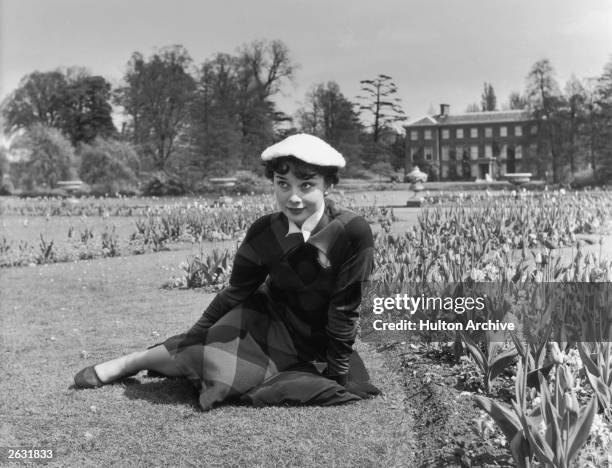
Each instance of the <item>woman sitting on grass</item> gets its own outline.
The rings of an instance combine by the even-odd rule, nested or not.
[[[185,333],[169,338],[160,345],[82,369],[73,379],[77,388],[95,388],[146,369],[168,376],[189,378],[200,390],[199,404],[206,410],[223,401],[237,399],[253,404],[335,404],[355,400],[380,393],[369,382],[369,377],[360,358],[352,348],[356,335],[362,284],[369,276],[373,265],[373,239],[369,225],[363,218],[349,211],[338,209],[325,195],[330,187],[338,182],[338,169],[346,165],[343,156],[325,142],[311,135],[292,135],[262,152],[266,176],[272,180],[279,211],[260,218],[250,227],[235,257],[229,285],[216,296],[195,325]]]

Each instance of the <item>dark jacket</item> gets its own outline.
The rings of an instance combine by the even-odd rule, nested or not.
[[[281,213],[270,214],[255,221],[248,231],[235,257],[229,285],[215,297],[200,319],[188,333],[197,334],[203,332],[233,308],[244,301],[257,290],[264,291],[274,305],[291,334],[298,348],[302,342],[308,348],[317,347],[328,364],[328,376],[344,376],[348,372],[349,360],[356,335],[362,284],[369,276],[373,267],[373,241],[371,229],[364,219],[352,212],[336,208],[332,202],[326,201],[326,210],[306,243],[300,233],[287,235],[289,226],[286,216]]]

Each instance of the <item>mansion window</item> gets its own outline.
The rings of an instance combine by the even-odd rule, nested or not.
[[[410,134],[410,137],[412,141],[414,141],[418,140],[418,131],[414,130],[412,130]]]
[[[477,138],[478,136],[478,128],[471,128],[470,131],[470,137],[473,138]]]
[[[410,150],[410,161],[413,162],[414,162],[418,153],[418,149],[415,147],[411,147]]]
[[[492,158],[493,156],[492,145],[488,144],[486,144],[485,147],[485,157],[488,158]]]
[[[501,126],[500,129],[500,137],[506,137],[507,135],[507,127],[505,126]]]
[[[462,128],[460,128],[456,130],[456,138],[460,139],[463,138],[464,138],[464,132]]]
[[[522,136],[522,127],[520,125],[516,125],[514,131],[515,136]]]
[[[508,148],[506,144],[502,144],[500,150],[500,158],[504,159],[507,158],[508,152]]]
[[[495,141],[492,144],[492,149],[493,157],[497,158],[498,157],[500,156],[501,148],[499,142]]]
[[[537,125],[532,125],[531,128],[531,133],[535,135],[536,133],[537,135]]]
[[[478,146],[476,145],[472,145],[470,148],[470,156],[472,160],[478,159],[479,155]]]
[[[441,157],[443,161],[448,161],[450,152],[449,146],[442,146],[441,149]]]
[[[458,160],[462,160],[464,157],[464,150],[462,146],[457,146],[455,150],[456,158]]]
[[[522,147],[521,145],[517,145],[515,148],[515,158],[517,159],[521,159],[522,157]]]
[[[485,130],[485,137],[490,138],[493,136],[493,132],[492,127],[486,127]]]
[[[449,129],[443,129],[442,132],[442,139],[449,139],[450,135],[450,133]]]
[[[432,134],[431,130],[425,130],[424,133],[424,139],[427,140],[431,140],[432,136]]]
[[[432,147],[427,146],[424,150],[424,159],[430,161],[433,159],[433,151]]]

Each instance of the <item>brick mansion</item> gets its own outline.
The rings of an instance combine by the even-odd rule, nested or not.
[[[507,173],[529,172],[525,159],[537,147],[533,143],[538,128],[527,111],[521,110],[479,112],[456,114],[450,114],[450,105],[440,104],[440,114],[424,116],[405,125],[406,135],[406,170],[418,165],[423,171],[427,168],[441,180],[500,179]]]

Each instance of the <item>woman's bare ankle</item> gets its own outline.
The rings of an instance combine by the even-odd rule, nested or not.
[[[109,383],[132,374],[134,374],[127,369],[123,358],[119,358],[101,363],[94,366],[94,369],[100,380],[104,383]]]

